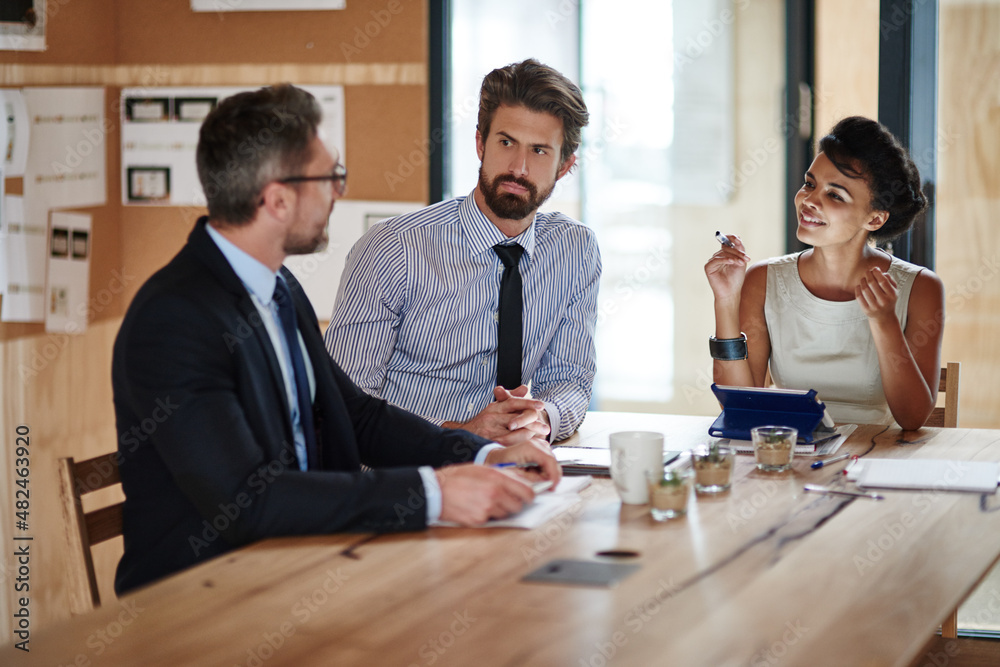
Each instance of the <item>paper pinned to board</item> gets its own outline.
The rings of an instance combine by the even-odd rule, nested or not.
[[[30,219],[24,205],[24,197],[7,194],[4,198],[3,253],[0,262],[4,264],[4,296],[0,305],[0,320],[7,322],[43,322],[45,313],[44,297],[47,233],[47,218],[41,218],[36,214]]]
[[[224,99],[238,93],[252,90],[257,87],[221,86],[153,87],[147,86],[121,89],[121,151],[122,205],[182,206],[203,207],[206,200],[196,167],[196,153],[202,121]],[[319,134],[341,162],[345,162],[345,114],[344,85],[302,85],[303,89],[314,95],[323,113]],[[255,150],[256,143],[271,142],[273,133],[280,131],[285,121],[277,113],[267,128],[241,149]],[[212,181],[207,187],[225,188],[233,176],[229,173],[212,174]],[[327,289],[336,291],[336,283]]]
[[[29,138],[29,122],[23,94],[20,90],[12,89],[0,89],[0,153],[2,153],[4,173],[4,177],[24,176],[28,152]]]
[[[92,242],[91,229],[92,217],[88,214],[59,211],[53,211],[50,218],[49,249],[45,323],[47,333],[80,334],[86,331],[87,325],[91,247]]]

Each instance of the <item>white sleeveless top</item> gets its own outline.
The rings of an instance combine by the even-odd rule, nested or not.
[[[770,372],[776,387],[798,389],[815,389],[832,417],[837,423],[860,423],[887,424],[893,421],[883,391],[877,353],[866,316],[856,300],[837,302],[818,298],[805,287],[799,275],[797,253],[768,260],[764,312],[771,343]],[[908,302],[914,278],[923,268],[892,257],[889,273],[897,283],[899,294],[896,306],[896,314],[902,326],[906,327]]]

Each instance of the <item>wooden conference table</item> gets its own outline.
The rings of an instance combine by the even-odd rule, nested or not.
[[[582,492],[580,504],[535,530],[435,528],[421,533],[273,539],[246,547],[33,636],[29,655],[6,646],[0,653],[0,664],[103,665],[564,665],[568,666],[639,665],[908,665],[947,614],[960,603],[1000,554],[1000,497],[937,492],[886,492],[883,501],[805,493],[803,482],[843,484],[840,463],[813,472],[808,458],[796,458],[793,473],[769,475],[755,471],[751,456],[739,456],[732,491],[718,498],[697,497],[686,518],[662,524],[652,521],[645,506],[622,506],[608,480],[600,479]],[[905,433],[894,427],[861,426],[841,450],[870,456],[1000,460],[1000,430],[924,429]],[[681,449],[706,440],[710,418],[593,412],[570,443],[603,448],[611,431],[637,429],[663,431],[669,448]],[[614,588],[589,588],[521,582],[522,576],[555,558],[613,561],[596,553],[608,550],[636,551],[639,556],[616,560],[642,566]]]

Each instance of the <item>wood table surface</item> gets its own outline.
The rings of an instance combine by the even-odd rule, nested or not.
[[[840,463],[813,471],[810,458],[797,456],[791,473],[767,474],[756,471],[750,455],[737,458],[733,488],[722,496],[694,498],[686,518],[659,524],[650,518],[647,506],[622,505],[608,479],[596,479],[574,507],[535,530],[434,528],[424,532],[387,535],[361,534],[272,539],[237,550],[32,636],[30,655],[7,646],[0,650],[0,664],[95,665],[567,665],[709,665],[909,665],[946,615],[957,606],[1000,555],[1000,497],[927,491],[886,491],[884,501],[804,493],[803,483],[845,485]],[[861,426],[840,450],[873,457],[1000,460],[1000,431],[968,429],[900,430],[896,427]],[[667,448],[683,449],[706,440],[711,418],[592,412],[569,444],[605,448],[610,431],[655,430],[665,433]],[[641,567],[614,588],[591,588],[522,582],[522,576],[556,558],[635,563]],[[606,550],[635,551],[635,557],[617,558],[597,555]]]

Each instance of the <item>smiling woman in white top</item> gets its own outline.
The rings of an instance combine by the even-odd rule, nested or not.
[[[909,229],[926,205],[918,170],[901,144],[881,123],[863,117],[850,117],[839,122],[823,140],[795,198],[798,239],[812,247],[803,252],[758,262],[745,269],[750,260],[740,239],[731,235],[732,247],[724,245],[710,259],[704,268],[714,294],[716,330],[710,341],[715,381],[720,384],[764,387],[768,370],[776,387],[816,390],[837,422],[896,423],[907,430],[922,427],[936,402],[944,317],[944,287],[933,271],[900,260],[873,246],[875,242],[893,239]]]

